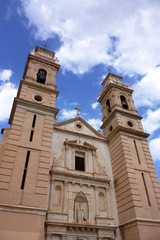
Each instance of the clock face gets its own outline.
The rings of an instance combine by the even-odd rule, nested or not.
[[[113,79],[117,82],[119,82],[119,80],[117,79]]]
[[[49,55],[45,53],[42,53],[43,56],[48,57],[49,57]]]

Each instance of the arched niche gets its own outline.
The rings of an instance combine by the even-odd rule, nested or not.
[[[120,97],[122,108],[127,109],[128,109],[128,106],[126,98],[122,95]]]
[[[46,79],[47,73],[45,69],[39,69],[37,75],[37,82],[42,83],[40,84],[45,84],[46,83]]]
[[[89,211],[88,202],[86,197],[84,193],[83,192],[79,192],[76,197],[74,203],[74,216],[75,222],[80,223],[87,223],[89,218]]]

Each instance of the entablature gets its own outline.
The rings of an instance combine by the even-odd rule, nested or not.
[[[68,183],[83,185],[87,185],[89,187],[91,186],[96,187],[109,188],[110,183],[111,181],[108,176],[107,174],[98,174],[98,177],[95,173],[95,176],[88,176],[85,174],[81,174],[79,173],[77,174],[69,172],[52,169],[50,172],[51,176],[51,181],[57,181],[55,180],[62,181]]]

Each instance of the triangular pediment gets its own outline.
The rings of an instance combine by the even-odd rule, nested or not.
[[[57,123],[55,123],[55,127],[63,130],[74,132],[81,134],[84,134],[88,136],[92,136],[97,137],[104,138],[101,133],[96,130],[82,118],[81,117],[77,117],[75,118],[61,122]],[[86,142],[85,144],[89,146],[89,143]]]

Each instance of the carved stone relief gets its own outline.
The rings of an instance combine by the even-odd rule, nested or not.
[[[99,194],[99,211],[106,211],[106,206],[105,208],[106,203],[105,205],[105,199],[104,194],[105,193],[101,192]]]
[[[57,205],[61,205],[62,194],[62,190],[60,186],[56,186],[55,189],[55,204]]]

